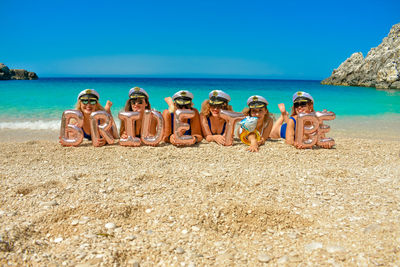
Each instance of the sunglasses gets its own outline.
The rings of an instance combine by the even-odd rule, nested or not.
[[[189,109],[191,108],[191,104],[187,104],[179,105],[181,104],[176,104],[177,108],[180,109],[184,108]]]
[[[139,98],[132,98],[131,100],[130,98],[130,103],[133,104],[137,103],[138,104],[143,104],[143,99]]]
[[[250,112],[260,112],[264,109],[262,108],[252,108],[251,107]]]
[[[210,108],[223,109],[221,108],[225,107],[225,104],[210,104]]]
[[[307,106],[309,102],[308,101],[306,102],[298,102],[294,103],[294,108],[303,107]]]
[[[97,104],[97,99],[93,98],[82,98],[79,100],[83,103],[81,104],[88,105],[86,104],[95,105]]]

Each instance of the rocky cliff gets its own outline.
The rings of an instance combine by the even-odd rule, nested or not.
[[[388,89],[386,88],[400,89],[400,23],[393,26],[390,31],[388,36],[384,38],[381,44],[377,47],[370,50],[365,58],[363,56],[360,52],[352,54],[350,58],[343,62],[338,68],[333,71],[331,76],[321,82],[323,84],[338,85],[372,87],[381,88]]]
[[[0,63],[0,80],[33,80],[38,79],[38,77],[36,73],[32,72],[28,72],[27,70],[21,69],[10,69],[5,65],[2,63]]]

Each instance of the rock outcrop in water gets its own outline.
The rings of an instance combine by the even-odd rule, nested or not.
[[[0,63],[0,80],[35,80],[39,78],[35,72],[30,72],[26,70],[22,69],[10,69],[5,65],[2,63]]]
[[[390,31],[388,36],[384,38],[381,44],[377,47],[370,50],[365,58],[363,56],[361,52],[355,53],[332,72],[332,75],[328,78],[323,80],[320,84],[355,86],[373,87],[386,89],[390,88],[395,89],[400,89],[400,23],[393,26]]]

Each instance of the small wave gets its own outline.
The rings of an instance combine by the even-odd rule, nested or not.
[[[26,121],[4,122],[0,122],[0,129],[20,129],[39,130],[59,130],[62,123],[58,120],[45,121],[43,120],[38,120],[36,121]]]

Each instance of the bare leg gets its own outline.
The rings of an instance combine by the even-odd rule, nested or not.
[[[288,113],[285,108],[285,105],[283,103],[279,103],[281,104],[278,104],[278,107],[281,113],[281,117],[282,116],[284,122],[287,123],[288,121]]]
[[[283,123],[287,123],[288,119],[288,114],[283,103],[279,103],[281,104],[278,104],[278,107],[281,112],[281,116],[278,119],[274,124],[271,131],[270,136],[270,138],[276,139],[280,138],[280,130]]]
[[[163,99],[165,100],[165,101],[168,105],[168,109],[170,113],[173,113],[175,110],[174,104],[172,99],[171,97],[167,97]]]

